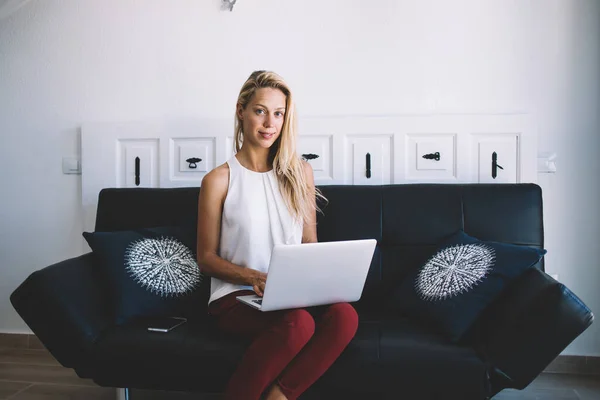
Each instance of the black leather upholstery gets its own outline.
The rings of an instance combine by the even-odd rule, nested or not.
[[[498,380],[510,379],[504,385],[520,389],[524,388],[570,343],[592,323],[594,316],[581,300],[566,287],[538,269],[533,269],[527,272],[500,297],[482,319],[477,327],[480,331],[476,341],[476,345],[488,363],[494,366]],[[493,387],[498,391],[502,386],[497,384]]]
[[[320,188],[329,201],[318,219],[319,241],[376,238],[378,243],[362,298],[356,305],[361,322],[356,336],[342,355],[309,392],[318,394],[330,391],[340,396],[344,393],[366,397],[438,399],[443,398],[484,399],[507,387],[522,388],[528,384],[573,340],[591,324],[593,317],[589,309],[570,291],[543,272],[543,263],[514,282],[487,310],[460,344],[452,345],[431,330],[393,313],[389,295],[407,273],[427,260],[439,240],[460,228],[480,239],[543,247],[542,192],[536,184],[480,185],[415,184],[379,186],[324,186]],[[11,296],[12,304],[32,330],[63,365],[74,368],[80,376],[89,377],[101,385],[108,386],[220,392],[244,351],[246,344],[219,334],[206,314],[206,302],[198,306],[198,319],[162,336],[151,333],[133,323],[115,327],[111,313],[111,295],[105,289],[90,254],[42,269],[32,274]],[[97,232],[157,226],[196,224],[198,188],[172,189],[105,189],[100,194],[96,225]]]
[[[112,327],[111,298],[96,270],[93,255],[89,253],[79,257],[63,261],[33,273],[11,294],[11,301],[18,312],[31,329],[59,362],[66,367],[77,368],[86,364],[86,355],[93,347],[95,342],[101,334]]]
[[[100,192],[97,211],[95,231],[113,231],[162,226],[184,225],[196,223],[198,212],[198,198],[199,188],[160,189],[162,190],[142,188],[134,189],[105,189]]]

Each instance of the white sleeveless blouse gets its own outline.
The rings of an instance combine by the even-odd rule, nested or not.
[[[277,244],[299,244],[302,240],[302,223],[292,217],[280,193],[277,179],[273,170],[263,173],[251,171],[242,166],[234,155],[228,162],[229,168],[229,186],[222,213],[220,245],[219,256],[228,261],[240,266],[253,269],[267,273],[273,247]],[[209,303],[232,292],[240,290],[252,290],[251,286],[236,285],[211,277],[211,292]]]

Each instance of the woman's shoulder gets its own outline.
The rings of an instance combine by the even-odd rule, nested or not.
[[[302,160],[302,167],[304,171],[306,178],[309,182],[313,182],[314,180],[313,169],[310,163],[305,160]]]
[[[305,172],[311,172],[313,169],[311,165],[308,161],[304,160],[301,160],[301,163],[303,168]]]
[[[229,165],[225,163],[210,171],[210,172],[203,177],[201,186],[212,191],[215,190],[221,192],[227,190],[229,182]]]

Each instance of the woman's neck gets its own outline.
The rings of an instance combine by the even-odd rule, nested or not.
[[[236,155],[237,160],[246,168],[256,172],[267,172],[271,170],[272,166],[269,162],[269,149],[261,149],[262,151],[253,151],[247,148],[242,147]]]

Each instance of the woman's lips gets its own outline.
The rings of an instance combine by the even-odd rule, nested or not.
[[[259,132],[261,136],[265,139],[271,139],[274,135],[276,133],[269,133]]]

